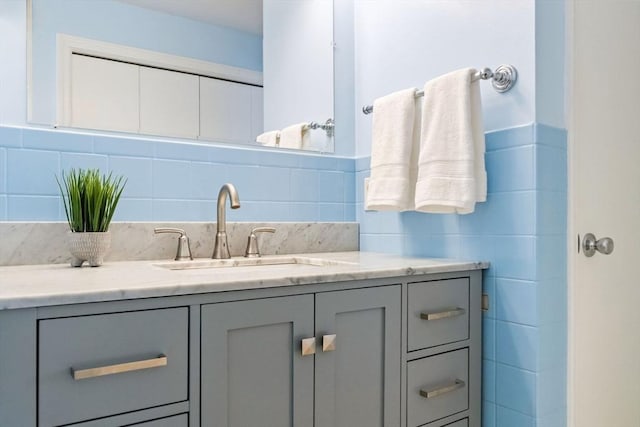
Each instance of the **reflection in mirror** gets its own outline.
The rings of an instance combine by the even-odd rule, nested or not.
[[[333,152],[333,0],[307,1],[285,0],[31,0],[29,116],[32,123],[56,126],[163,136],[212,142],[273,146],[327,152]]]

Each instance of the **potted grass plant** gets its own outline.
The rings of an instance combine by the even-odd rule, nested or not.
[[[68,173],[62,172],[62,181],[56,178],[62,197],[66,216],[70,229],[68,236],[68,246],[72,256],[71,265],[79,268],[86,260],[92,268],[102,265],[104,257],[110,246],[111,239],[109,227],[119,200],[127,181],[121,176],[103,175],[96,169],[71,169]]]

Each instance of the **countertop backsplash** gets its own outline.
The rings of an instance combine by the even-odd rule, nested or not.
[[[258,237],[260,249],[262,255],[353,251],[359,249],[359,233],[358,222],[227,222],[227,233],[229,246],[232,256],[243,256],[251,229],[266,226],[276,228],[276,233],[261,233]],[[154,234],[153,230],[157,227],[171,227],[184,229],[189,237],[193,258],[209,258],[212,254],[216,231],[216,222],[113,222],[110,228],[112,236],[111,248],[104,261],[124,261],[174,259],[177,246],[177,234]],[[0,222],[0,266],[67,263],[71,258],[66,246],[66,238],[69,228],[67,222]]]

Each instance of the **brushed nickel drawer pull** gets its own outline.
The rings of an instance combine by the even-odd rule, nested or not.
[[[78,380],[121,373],[165,366],[167,365],[167,356],[161,354],[156,358],[118,364],[86,369],[77,369],[71,368],[71,374],[75,380]]]
[[[301,352],[302,356],[306,356],[315,354],[316,349],[315,347],[316,341],[315,337],[311,337],[313,338],[308,338],[302,339],[301,344]]]
[[[453,317],[460,316],[465,314],[465,308],[455,307],[453,308],[449,308],[442,310],[444,311],[426,313],[424,312],[420,313],[420,318],[424,320],[438,320]]]
[[[324,335],[323,338],[323,352],[327,352],[336,350],[336,334],[332,334],[330,335]]]
[[[439,386],[434,389],[430,390],[426,390],[420,389],[420,395],[427,399],[436,397],[444,394],[449,393],[464,387],[465,386],[465,382],[457,378],[453,383],[449,383]]]

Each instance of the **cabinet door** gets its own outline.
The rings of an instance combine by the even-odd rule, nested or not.
[[[171,71],[146,67],[140,67],[140,133],[189,138],[197,138],[199,123],[198,105],[199,95],[199,77],[194,75]]]
[[[279,298],[274,298],[205,305],[202,309],[201,376],[201,427],[244,427],[251,426],[274,427],[313,427],[313,376],[314,364],[313,355],[301,356],[301,340],[313,336],[313,298],[312,294]]]
[[[252,101],[251,86],[212,78],[200,77],[200,138],[210,140],[248,143],[251,138],[251,129]]]
[[[74,127],[131,132],[137,133],[139,129],[139,66],[110,60],[73,54],[72,57],[70,122],[64,124]]]
[[[251,141],[255,142],[257,137],[264,132],[264,104],[263,87],[251,87]]]
[[[318,347],[316,354],[316,371],[315,382],[316,402],[315,415],[316,427],[398,427],[400,423],[400,372],[401,290],[400,285],[316,294],[316,324]],[[335,349],[323,351],[323,336],[335,334]]]

